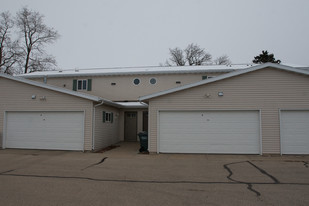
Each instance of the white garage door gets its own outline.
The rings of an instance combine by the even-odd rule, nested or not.
[[[164,111],[159,113],[159,151],[165,153],[222,153],[245,154],[260,154],[260,134],[259,111],[200,111],[168,112]]]
[[[281,127],[281,153],[284,154],[309,154],[309,111],[281,111],[281,121],[280,119]]]
[[[84,112],[7,112],[6,121],[6,130],[5,147],[8,148],[42,149],[69,150],[83,150],[84,134],[83,136],[84,120]]]

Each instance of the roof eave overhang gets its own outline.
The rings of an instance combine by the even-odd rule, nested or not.
[[[143,75],[147,75],[168,74],[185,74],[214,73],[223,73],[230,72],[238,70],[239,69],[232,68],[229,68],[225,69],[213,69],[197,70],[191,69],[193,70],[177,71],[173,70],[171,71],[165,70],[167,71],[155,71],[135,72],[120,72],[100,73],[84,73],[64,74],[53,74],[29,75],[21,75],[17,77],[19,77],[35,79],[38,78],[42,78],[46,77],[51,78],[74,77],[83,77],[88,76],[86,77],[105,76],[122,76]]]

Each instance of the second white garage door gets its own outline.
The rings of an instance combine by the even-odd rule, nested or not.
[[[159,114],[159,151],[165,153],[214,153],[237,154],[260,154],[260,128],[259,111],[161,111]]]
[[[6,127],[5,148],[41,149],[66,150],[83,150],[84,134],[84,112],[7,112],[6,117]]]
[[[294,111],[290,110],[292,111],[281,111],[280,119],[281,137],[281,153],[284,154],[309,154],[309,111],[303,110],[305,111]]]

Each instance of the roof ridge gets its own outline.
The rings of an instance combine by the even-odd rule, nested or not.
[[[78,67],[70,69],[64,69],[60,68],[52,71],[61,71],[59,70],[66,71],[84,70],[98,70],[103,69],[101,70],[108,69],[130,69],[139,68],[137,69],[144,68],[162,68],[160,67],[169,68],[174,68],[191,67],[196,67],[213,66],[235,66],[239,65],[239,66],[244,65],[251,66],[255,64],[251,63],[240,63],[238,64],[230,64],[226,65],[220,64],[222,65],[216,64],[196,65],[189,65],[179,66],[175,65],[167,66],[162,66],[158,65],[158,66],[153,65],[143,66],[124,66],[106,67],[102,67],[84,68],[80,68]],[[37,71],[40,72],[45,72],[43,71]]]
[[[78,76],[100,76],[123,75],[154,74],[161,74],[180,73],[178,74],[187,73],[222,72],[229,72],[240,69],[244,69],[253,65],[251,64],[244,64],[242,65],[211,65],[189,66],[162,67],[139,67],[107,68],[103,69],[99,68],[95,69],[84,69],[52,71],[40,72],[36,72],[27,74],[17,75],[26,78],[33,78],[52,77],[50,78],[57,77],[62,77],[71,76],[69,77]]]

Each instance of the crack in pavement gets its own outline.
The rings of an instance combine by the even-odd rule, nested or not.
[[[247,189],[251,191],[252,192],[254,192],[257,196],[261,196],[261,193],[256,190],[253,189],[253,187],[252,183],[245,182],[236,180],[231,177],[233,174],[232,170],[227,166],[229,165],[243,163],[248,162],[246,161],[240,161],[242,162],[237,162],[226,164],[223,165],[224,169],[226,169],[228,171],[229,175],[226,177],[233,182],[241,184],[245,184],[247,185]]]
[[[250,183],[246,182],[236,181],[237,182],[213,181],[214,182],[208,181],[167,181],[153,180],[149,180],[119,179],[104,179],[87,177],[77,176],[64,176],[48,175],[44,175],[18,174],[0,173],[0,176],[22,177],[39,178],[63,179],[70,179],[87,180],[91,181],[108,182],[112,182],[133,183],[143,183],[164,184],[224,184],[237,185],[242,184],[240,185],[246,184],[250,186],[255,185],[274,185],[275,183],[255,182]],[[309,183],[284,183],[280,182],[275,184],[278,185],[292,185],[305,186],[309,186]]]
[[[227,164],[224,164],[223,167],[228,171],[229,175],[226,177],[230,180],[234,182],[239,183],[245,184],[247,185],[247,189],[256,194],[256,196],[261,196],[261,193],[254,189],[253,190],[253,185],[258,183],[246,182],[240,181],[232,178],[233,173],[231,169],[228,166],[230,165],[243,163],[247,163],[249,164],[258,170],[259,172],[273,180],[273,183],[270,184],[281,184],[279,180],[272,175],[267,172],[261,168],[254,164],[250,161],[242,161],[240,162],[235,162]]]
[[[254,186],[250,183],[247,184],[247,189],[255,193],[257,197],[258,195],[258,197],[261,196],[261,193],[256,190],[255,191],[252,187]]]
[[[264,170],[260,168],[251,162],[250,161],[246,161],[258,170],[263,174],[267,176],[273,180],[275,184],[276,182],[276,184],[279,183],[281,182],[276,178],[268,173]]]
[[[137,183],[160,184],[216,184],[239,185],[246,185],[248,190],[254,193],[257,197],[262,196],[260,192],[253,188],[254,185],[292,185],[305,186],[309,186],[309,183],[284,183],[280,182],[277,178],[267,172],[263,169],[254,164],[250,161],[242,161],[238,162],[234,162],[223,165],[224,169],[229,173],[227,177],[231,181],[176,181],[169,181],[151,180],[117,179],[104,179],[87,177],[79,176],[66,176],[44,175],[18,174],[11,174],[17,169],[8,170],[0,173],[0,176],[22,177],[37,178],[41,178],[64,179],[73,179],[93,181],[106,182],[110,182],[133,183]],[[240,181],[233,178],[232,177],[234,174],[231,168],[229,166],[231,165],[240,164],[243,163],[247,163],[256,169],[262,174],[270,178],[274,182],[252,182]],[[104,157],[102,160],[97,163],[88,166],[80,170],[84,170],[86,169],[103,163],[108,157]],[[308,167],[308,162],[302,161],[305,167]]]
[[[0,173],[0,175],[1,175],[15,171],[17,169],[10,169],[12,170],[5,171]]]
[[[108,157],[104,157],[102,160],[97,163],[90,165],[80,170],[82,170],[82,171],[86,169],[100,164],[104,162]]]

